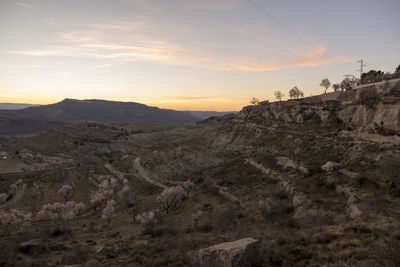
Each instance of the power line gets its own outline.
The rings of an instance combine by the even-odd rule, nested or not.
[[[333,39],[334,40],[338,41],[338,40],[335,35],[330,29],[319,16],[309,4],[304,0],[302,0],[303,4],[307,7],[318,21],[325,29],[330,34],[332,35]]]
[[[318,29],[318,28],[313,25],[307,17],[303,16],[299,10],[294,6],[291,4],[289,0],[286,0],[287,5],[291,7],[299,17],[300,17],[307,23],[309,27],[313,29],[317,34],[330,43],[333,41],[329,39],[322,34]]]
[[[310,46],[313,46],[313,44],[312,44],[294,32],[289,28],[283,24],[278,20],[270,14],[264,9],[251,0],[248,0],[248,2],[256,8],[260,10],[264,15],[272,20],[277,24],[283,28],[299,40],[305,43]]]

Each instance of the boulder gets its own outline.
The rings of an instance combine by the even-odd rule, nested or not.
[[[257,265],[259,262],[259,242],[252,238],[246,238],[238,240],[231,242],[227,242],[219,244],[206,248],[200,250],[199,253],[201,263],[200,266],[205,267],[249,267]]]
[[[361,216],[361,212],[356,205],[352,204],[354,205],[350,205],[346,208],[346,212],[349,217],[354,220],[359,218]]]
[[[321,167],[322,170],[329,172],[331,172],[340,168],[342,164],[330,161],[328,162],[327,162],[323,165]]]
[[[292,160],[287,157],[276,157],[276,163],[281,166],[284,168],[282,169],[292,168],[296,169],[296,162],[295,164]]]
[[[41,251],[44,250],[44,241],[41,239],[33,239],[28,241],[27,241],[19,244],[17,249],[21,252],[27,254],[33,254]]]

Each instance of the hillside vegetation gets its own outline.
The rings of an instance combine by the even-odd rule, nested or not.
[[[210,119],[193,125],[179,126],[159,126],[138,124],[110,125],[95,123],[85,123],[46,130],[37,135],[3,145],[1,154],[24,165],[19,170],[0,174],[0,193],[6,193],[1,205],[1,266],[55,266],[77,264],[88,266],[198,266],[200,262],[198,254],[200,249],[223,242],[248,237],[260,240],[260,266],[399,266],[400,253],[400,178],[398,170],[400,163],[400,98],[395,94],[396,86],[391,94],[386,95],[364,92],[343,92],[329,102],[314,98],[271,103],[265,102],[244,108],[238,115]],[[19,219],[7,219],[10,214]],[[369,94],[375,94],[372,101]]]

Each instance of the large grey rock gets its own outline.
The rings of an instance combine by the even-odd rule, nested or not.
[[[321,167],[322,170],[329,172],[333,171],[340,168],[341,166],[341,164],[334,162],[330,161],[328,162],[327,162],[323,165]]]
[[[356,205],[350,205],[346,208],[346,212],[349,217],[354,220],[359,218],[361,216],[361,212]]]
[[[227,242],[219,244],[200,250],[199,253],[200,258],[202,267],[248,267],[255,266],[259,261],[259,242],[252,238],[246,238],[238,240],[231,242]]]

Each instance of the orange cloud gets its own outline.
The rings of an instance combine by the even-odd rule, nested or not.
[[[346,57],[347,56],[341,56],[330,58],[323,58],[326,54],[326,48],[324,47],[317,47],[314,52],[313,50],[312,52],[307,54],[302,58],[289,62],[288,66],[293,67],[311,67],[329,64],[341,62],[350,62],[354,61],[354,59]]]
[[[172,41],[166,36],[157,32],[158,30],[144,22],[116,21],[112,23],[92,23],[73,31],[59,33],[49,39],[50,45],[34,49],[14,51],[10,53],[34,56],[83,57],[104,60],[99,66],[108,66],[118,62],[141,61],[151,61],[166,64],[218,70],[252,72],[264,72],[296,67],[311,67],[340,62],[349,62],[354,60],[345,56],[326,57],[326,48],[321,46],[317,47],[294,60],[284,59],[264,60],[255,56],[249,57],[222,54]]]
[[[298,59],[291,61],[283,61],[280,63],[256,63],[248,62],[248,59],[244,62],[227,64],[225,69],[231,70],[235,70],[251,72],[262,72],[271,71],[288,68],[297,67],[312,67],[341,62],[351,62],[355,60],[346,56],[339,56],[335,57],[325,58],[326,52],[326,47],[317,47],[314,51],[306,53],[306,54]]]

